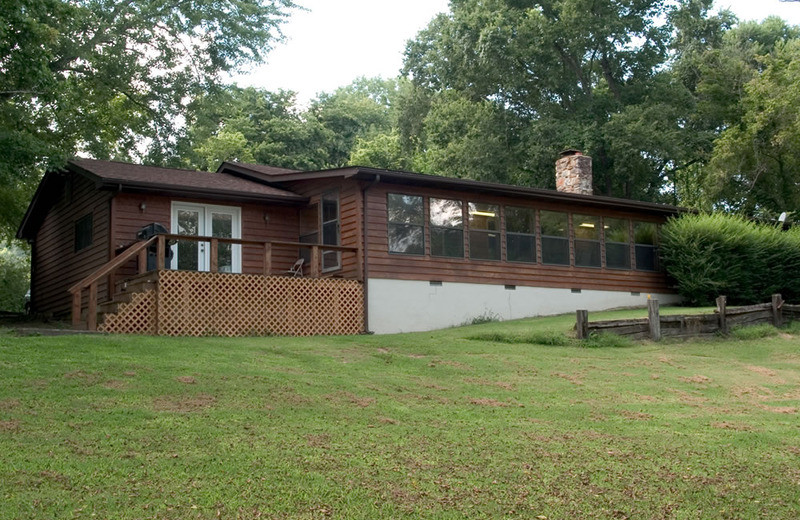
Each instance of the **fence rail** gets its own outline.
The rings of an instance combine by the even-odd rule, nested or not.
[[[800,319],[800,305],[794,305],[784,302],[780,294],[774,294],[771,302],[747,306],[727,308],[725,295],[716,299],[717,307],[713,314],[701,314],[660,316],[658,300],[648,300],[648,318],[599,321],[589,322],[587,310],[576,311],[576,331],[579,339],[584,339],[593,333],[608,332],[634,339],[651,339],[657,341],[664,337],[688,337],[709,336],[719,334],[727,334],[733,326],[747,326],[768,323],[777,327],[787,321]]]

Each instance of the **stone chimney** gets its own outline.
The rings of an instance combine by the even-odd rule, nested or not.
[[[592,161],[591,157],[584,155],[580,151],[571,149],[561,152],[561,156],[556,163],[556,187],[558,191],[568,193],[573,193],[585,195],[593,195],[592,178]]]

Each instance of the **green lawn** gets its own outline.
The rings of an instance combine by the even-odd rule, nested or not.
[[[553,346],[468,339],[494,337],[553,337],[572,328],[574,317],[562,316],[403,335],[315,338],[173,339],[121,336],[16,337],[0,330],[0,518],[367,518],[799,518],[800,512],[800,327],[766,338],[636,344],[622,347]],[[590,314],[590,320],[632,316],[632,311]]]

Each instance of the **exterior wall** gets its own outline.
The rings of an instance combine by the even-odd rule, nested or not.
[[[319,204],[322,194],[334,190],[339,193],[340,229],[340,245],[350,247],[362,247],[362,195],[360,186],[356,182],[336,178],[286,183],[285,188],[295,193],[310,198],[310,204]],[[359,256],[351,253],[342,253],[342,270],[332,272],[333,276],[351,278],[357,278],[358,264],[362,260]]]
[[[430,226],[425,225],[425,255],[409,255],[388,253],[387,193],[425,196],[425,222],[428,220],[427,197],[457,199],[465,202],[477,202],[583,214],[659,223],[664,222],[664,217],[635,211],[627,212],[580,206],[531,201],[530,199],[493,196],[473,193],[431,189],[400,185],[378,184],[369,189],[367,201],[369,245],[369,273],[370,283],[375,279],[434,281],[482,284],[491,284],[497,286],[511,285],[526,287],[544,287],[558,289],[582,289],[585,295],[587,290],[651,293],[671,293],[664,273],[629,269],[574,267],[573,230],[570,237],[570,266],[545,265],[541,263],[541,238],[537,232],[537,263],[506,262],[506,241],[501,239],[501,260],[474,260],[469,258],[469,234],[466,217],[464,221],[465,252],[463,258],[436,257],[430,254]],[[605,244],[601,242],[601,257],[605,259]],[[370,290],[370,314],[374,307]],[[500,228],[504,231],[505,221],[501,220]]]
[[[293,207],[251,203],[233,203],[152,195],[123,193],[116,196],[113,201],[113,246],[116,254],[135,241],[138,230],[150,223],[156,222],[161,224],[171,232],[171,202],[186,202],[237,207],[241,209],[242,239],[257,241],[298,241],[298,209]],[[242,246],[242,273],[247,274],[263,274],[263,248],[252,246]],[[287,248],[273,248],[273,273],[279,273],[287,270],[298,257],[298,250]],[[117,280],[136,273],[136,264],[133,259],[130,264],[119,270]],[[145,204],[145,210],[141,209],[141,204]]]
[[[48,315],[67,316],[71,309],[71,295],[67,289],[90,274],[109,260],[109,235],[110,193],[97,191],[92,183],[81,175],[69,174],[64,192],[47,214],[35,238],[33,246],[31,292],[31,301],[34,312]],[[89,213],[92,213],[92,245],[76,253],[75,248],[75,222]],[[106,280],[102,280],[98,285],[98,298],[104,299],[108,293]],[[84,300],[89,298],[84,291]]]
[[[370,278],[368,283],[369,331],[383,334],[431,330],[467,324],[477,317],[489,317],[506,320],[545,315],[552,315],[573,312],[578,309],[597,311],[612,308],[646,306],[648,294],[642,293],[635,295],[629,292],[598,290],[583,290],[580,294],[574,293],[569,289],[518,286],[513,290],[506,289],[504,285],[477,284],[445,282],[438,286],[432,286],[429,282]],[[678,303],[680,298],[675,294],[650,294],[662,304]]]

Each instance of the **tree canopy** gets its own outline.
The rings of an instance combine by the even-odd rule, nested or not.
[[[279,27],[294,7],[293,0],[199,0],[187,1],[145,0],[10,0],[0,3],[0,155],[0,180],[6,188],[0,196],[0,223],[6,234],[17,225],[32,188],[45,168],[58,166],[68,157],[80,151],[98,158],[140,159],[160,163],[174,144],[177,127],[186,111],[186,101],[201,92],[213,90],[221,72],[231,71],[245,64],[260,61],[281,36]]]

